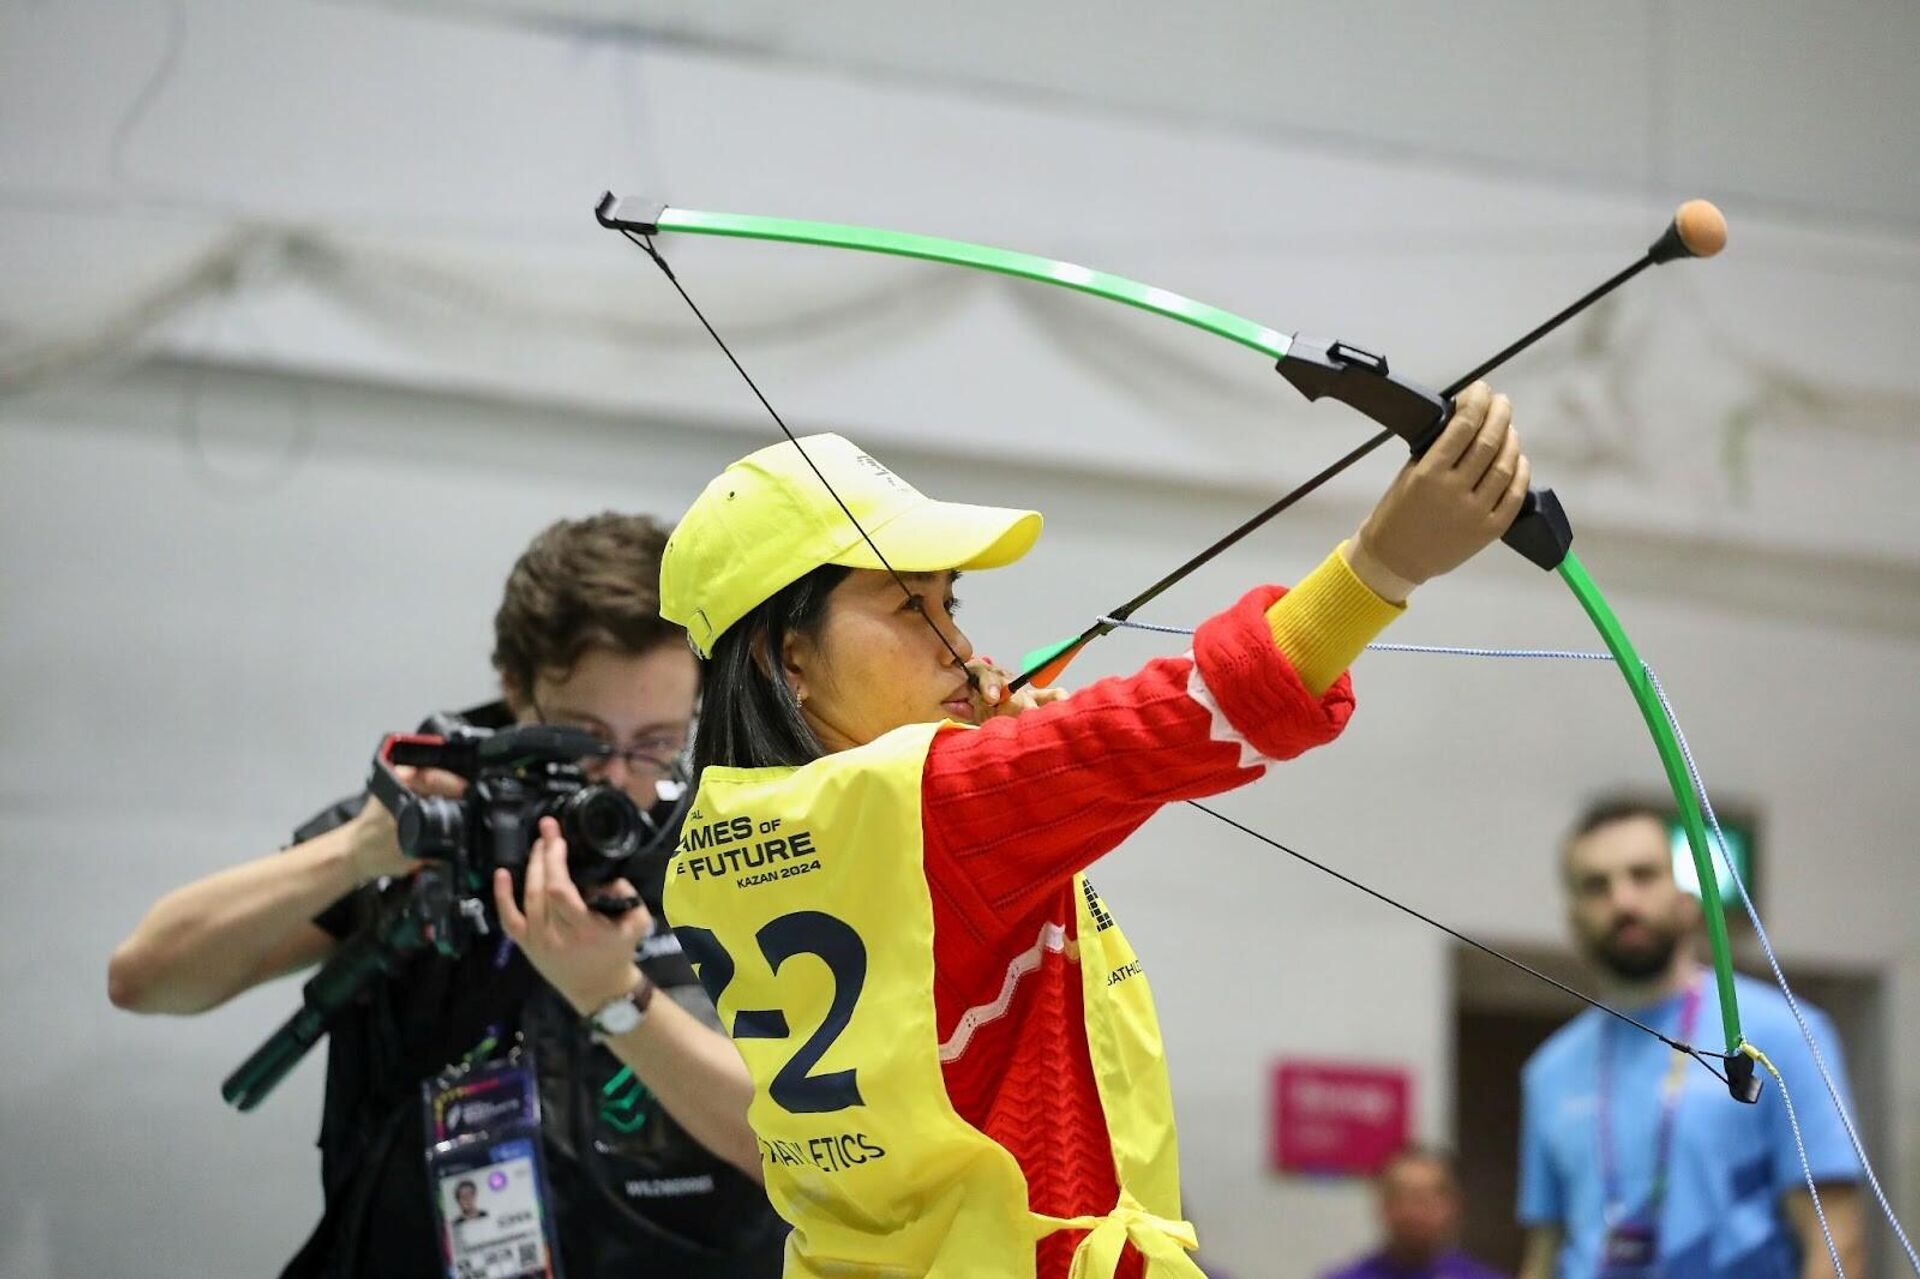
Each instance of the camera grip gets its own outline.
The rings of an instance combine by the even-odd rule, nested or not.
[[[368,791],[395,817],[397,841],[402,851],[412,858],[447,857],[457,852],[464,842],[464,816],[459,804],[444,797],[418,794],[404,785],[394,768],[395,762],[431,765],[437,762],[446,739],[429,734],[387,734],[376,751],[369,774]]]

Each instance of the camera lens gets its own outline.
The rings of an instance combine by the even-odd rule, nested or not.
[[[561,801],[556,814],[568,845],[570,874],[581,884],[594,885],[615,877],[621,864],[641,849],[644,817],[625,791],[602,783],[581,788]]]
[[[462,847],[466,838],[464,814],[459,803],[445,797],[428,795],[417,797],[415,802],[405,807],[398,819],[396,837],[401,849],[411,857],[420,858],[445,857]]]

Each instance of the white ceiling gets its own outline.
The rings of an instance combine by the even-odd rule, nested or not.
[[[1920,46],[1920,6],[1905,0],[1858,0],[1821,6],[1786,0],[1660,0],[1595,5],[1587,0],[1452,0],[1445,4],[1366,0],[1314,4],[1265,0],[971,0],[960,7],[857,0],[799,5],[775,0],[331,0],[705,46],[787,62],[1073,101],[1091,110],[1224,125],[1275,141],[1315,142],[1667,197],[1697,188],[1808,219],[1920,232],[1920,81],[1911,68]]]

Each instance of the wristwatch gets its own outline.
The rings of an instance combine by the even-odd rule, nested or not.
[[[637,1028],[644,1020],[655,991],[654,983],[643,975],[636,986],[629,992],[602,1005],[585,1019],[595,1041],[625,1034]]]

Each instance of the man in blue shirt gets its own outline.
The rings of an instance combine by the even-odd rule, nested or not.
[[[1591,1008],[1550,1037],[1524,1067],[1518,1218],[1530,1231],[1520,1279],[1820,1279],[1833,1273],[1778,1087],[1770,1078],[1758,1105],[1735,1103],[1719,1080],[1657,1040]],[[1584,817],[1565,846],[1563,866],[1572,930],[1603,974],[1606,1001],[1677,1040],[1714,1045],[1720,1022],[1716,983],[1694,953],[1702,922],[1699,903],[1676,883],[1665,815],[1650,807],[1619,803],[1599,806]],[[1843,1263],[1852,1274],[1864,1263],[1858,1163],[1792,1015],[1774,986],[1741,976],[1735,986],[1744,1032],[1775,1062],[1794,1094],[1808,1158]],[[1826,1015],[1802,1002],[1801,1009],[1851,1113],[1840,1044]]]

